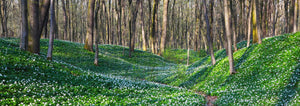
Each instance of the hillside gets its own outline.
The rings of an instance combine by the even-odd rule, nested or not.
[[[58,52],[54,54],[58,60],[51,62],[46,60],[44,55],[39,56],[31,54],[27,52],[20,51],[16,42],[16,39],[10,39],[6,40],[0,39],[0,94],[0,105],[17,105],[15,104],[36,105],[40,104],[49,105],[54,105],[58,104],[69,105],[137,105],[141,104],[145,105],[154,104],[159,105],[163,104],[168,105],[182,104],[189,105],[204,105],[205,102],[203,97],[186,89],[172,87],[168,86],[140,80],[132,80],[120,77],[110,75],[106,75],[96,72],[92,65],[84,66],[88,64],[87,60],[93,58],[91,57],[84,57],[92,53],[80,52],[84,54],[77,57],[68,56],[67,54],[62,54]],[[100,71],[106,70],[107,71],[113,71],[107,69],[120,68],[131,68],[135,65],[127,65],[130,63],[124,62],[125,67],[120,66],[120,60],[112,60],[113,58],[103,57],[102,64],[108,64],[103,62],[104,61],[117,66],[108,66]],[[67,50],[73,49],[80,50],[75,48],[79,44],[57,41],[55,45],[64,45],[68,47],[74,46],[73,48],[65,49],[56,47],[55,50],[65,50],[65,52],[75,53]],[[71,62],[78,59],[82,63]],[[41,43],[45,45],[46,39]],[[88,66],[92,69],[87,70]],[[77,58],[81,56],[85,58]],[[67,61],[60,61],[64,59]],[[42,46],[43,50],[45,46]],[[162,59],[158,57],[157,59]]]
[[[245,41],[238,43],[239,51],[234,53],[235,67],[238,73],[234,75],[229,75],[228,66],[228,61],[225,50],[220,50],[215,52],[215,56],[217,61],[217,65],[211,65],[209,56],[204,57],[198,56],[193,51],[191,58],[193,64],[189,66],[175,64],[185,64],[185,50],[169,50],[164,54],[165,58],[155,55],[151,53],[138,50],[135,51],[132,58],[127,57],[128,49],[120,46],[104,45],[99,45],[99,66],[93,66],[94,53],[83,50],[83,44],[56,40],[54,43],[53,62],[48,62],[45,58],[48,43],[47,39],[41,39],[41,56],[32,55],[32,54],[18,50],[18,39],[0,39],[1,73],[0,78],[3,79],[0,90],[3,103],[41,103],[36,100],[38,100],[49,103],[101,104],[108,104],[112,105],[123,104],[137,105],[138,104],[169,104],[204,105],[205,101],[203,97],[192,92],[198,92],[217,97],[216,105],[298,105],[300,98],[299,92],[300,56],[300,33],[288,34],[264,39],[262,45],[254,44],[247,48]],[[168,85],[156,84],[148,81],[152,81]],[[97,101],[100,97],[103,101]],[[91,103],[87,101],[96,101]],[[19,98],[17,100],[12,98]]]
[[[185,87],[196,91],[200,91],[213,96],[218,96],[217,105],[251,105],[249,104],[257,105],[299,105],[300,97],[299,79],[300,77],[300,32],[295,34],[288,34],[264,39],[261,45],[256,44],[249,47],[245,47],[246,42],[239,43],[240,50],[234,53],[235,68],[239,72],[234,75],[229,75],[228,61],[225,50],[220,50],[215,53],[217,64],[212,66],[210,61],[210,57],[207,57],[200,60],[187,68],[183,68],[177,73],[166,75],[162,78],[157,78],[155,81],[175,86]]]

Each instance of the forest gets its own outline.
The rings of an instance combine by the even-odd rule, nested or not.
[[[296,106],[300,105],[300,25],[300,0],[0,0],[0,105],[119,105],[164,105],[203,106],[229,106],[252,105],[267,106],[272,105]]]

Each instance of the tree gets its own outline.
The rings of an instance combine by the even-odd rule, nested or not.
[[[168,4],[169,0],[164,0],[163,15],[162,31],[162,34],[160,46],[160,50],[159,55],[160,55],[164,52],[165,48],[166,41],[167,31],[168,16]]]
[[[295,2],[294,6],[295,4],[294,9],[294,16],[293,19],[294,17],[293,26],[293,31],[294,33],[297,32],[297,23],[298,9],[298,1],[300,0],[294,0]]]
[[[28,51],[30,51],[32,53],[39,54],[40,50],[40,43],[39,26],[39,0],[29,0],[29,6],[30,10],[29,12],[30,30],[28,38]]]
[[[278,17],[277,3],[278,2],[280,1],[278,0],[274,0],[273,4],[274,8],[273,11],[274,9],[273,20],[273,29],[272,27],[273,30],[272,35],[275,36],[276,34],[276,25]]]
[[[237,72],[235,70],[234,67],[232,48],[231,36],[230,21],[229,23],[230,18],[229,18],[230,16],[228,2],[227,0],[224,0],[224,15],[225,15],[224,17],[226,30],[227,44],[228,48],[227,46],[228,50],[227,48],[227,53],[229,61],[230,74],[233,74]]]
[[[247,43],[247,47],[251,46],[250,45],[251,33],[252,25],[251,27],[252,21],[251,20],[252,14],[251,16],[252,10],[252,3],[249,3],[249,8],[248,12],[249,10],[248,15],[248,21],[247,19],[248,23],[248,32]],[[251,2],[251,1],[252,0],[248,1]]]
[[[147,51],[147,38],[145,32],[144,25],[145,27],[144,23],[145,25],[144,18],[144,9],[142,8],[144,8],[143,4],[144,2],[143,1],[145,0],[141,0],[140,7],[141,13],[140,11],[141,20],[142,26],[141,24],[142,30],[142,34],[143,44],[142,48],[143,46],[143,51]]]
[[[28,46],[27,48],[28,44],[28,17],[27,19],[28,15],[27,0],[21,0],[21,12],[22,10],[21,14],[22,18],[22,21],[21,32],[22,30],[21,34],[20,49],[23,50],[27,50]]]
[[[55,3],[55,0],[51,0],[50,9],[51,12],[49,13],[51,14],[50,17],[50,34],[49,43],[47,55],[47,60],[52,60],[53,45],[54,36],[55,32],[55,22],[56,24],[55,20],[56,22],[55,17],[55,5],[54,7]]]
[[[252,14],[251,12],[252,16],[253,31],[253,43],[257,43],[261,44],[260,26],[258,22],[260,21],[258,21],[259,17],[257,15],[257,7],[256,9],[257,0],[252,0]]]
[[[230,4],[230,9],[232,16],[230,18],[232,17],[232,21],[231,24],[232,22],[231,26],[232,24],[233,39],[233,43],[234,51],[237,51],[237,44],[236,46],[237,40],[236,42],[237,38],[237,16],[236,9],[235,11],[233,4],[234,6],[233,1],[234,0],[229,0]],[[225,5],[225,3],[223,4]],[[223,7],[225,8],[227,7]]]
[[[98,60],[99,50],[98,46],[99,42],[98,37],[100,33],[98,31],[98,14],[100,7],[100,2],[101,4],[100,0],[97,0],[96,5],[97,3],[97,6],[95,10],[95,18],[94,16],[95,24],[95,28],[94,33],[95,31],[94,35],[95,33],[95,50],[96,48],[95,52],[94,65],[98,66]]]
[[[87,32],[85,42],[84,48],[89,51],[94,51],[93,48],[93,37],[94,31],[93,33],[94,29],[94,14],[95,0],[89,0],[88,12],[87,23]]]
[[[68,18],[65,4],[65,0],[61,0],[62,4],[63,11],[64,13],[63,12],[64,16],[64,33],[63,31],[64,40],[67,40],[68,34],[68,26],[67,28],[68,24]]]
[[[137,0],[136,3],[136,5],[134,5],[132,4],[132,0],[129,0],[129,16],[130,14],[129,19],[130,17],[129,22],[129,37],[130,35],[129,47],[130,51],[129,49],[129,57],[131,57],[131,52],[133,52],[134,51],[135,39],[136,23],[136,20],[138,11],[137,7],[138,8],[140,1],[141,0]]]
[[[118,0],[118,4],[119,8],[118,7],[119,10],[118,15],[119,13],[118,18],[118,30],[119,40],[119,44],[122,45],[122,4],[123,0]]]
[[[155,20],[156,21],[157,10],[158,6],[158,1],[160,0],[154,0],[153,6],[152,17],[152,21],[150,29],[150,41],[152,53],[155,53],[156,55],[156,49],[155,51],[156,47],[155,49],[156,39],[156,35],[155,37],[156,29],[155,31],[156,27],[155,29],[156,24]]]
[[[0,11],[0,16],[2,28],[2,36],[3,34],[6,38],[8,35],[8,29],[7,24],[8,16],[7,7],[7,3],[10,1],[5,0],[1,0],[0,3],[1,3],[0,6],[1,4],[0,8],[1,6]]]
[[[214,65],[216,62],[214,55],[213,47],[213,43],[211,35],[211,29],[209,20],[208,15],[207,7],[206,4],[206,0],[203,0],[204,9],[205,13],[205,20],[206,24],[207,32],[206,38],[209,46],[209,50],[211,58],[212,65]],[[212,14],[213,14],[212,10],[211,13]]]

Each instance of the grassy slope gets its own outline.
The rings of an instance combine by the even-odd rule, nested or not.
[[[218,61],[216,65],[212,66],[210,63],[210,58],[206,57],[185,69],[180,70],[179,72],[175,73],[164,79],[156,79],[156,81],[176,86],[180,86],[199,91],[202,91],[210,95],[218,96],[217,105],[247,105],[251,104],[260,105],[280,105],[284,104],[295,105],[299,105],[300,97],[299,79],[300,77],[300,33],[295,34],[290,34],[278,36],[271,38],[264,39],[262,44],[258,45],[257,44],[253,45],[248,48],[242,48],[238,51],[234,53],[235,67],[238,73],[234,75],[229,75],[228,61],[225,50],[221,50],[215,53]],[[242,47],[246,44],[243,42],[238,45]]]
[[[147,52],[137,51],[134,53],[134,57],[131,59],[126,56],[128,48],[125,48],[125,57],[122,53],[124,48],[119,46],[101,45],[100,48],[100,67],[95,67],[92,63],[94,54],[83,50],[83,45],[62,41],[55,41],[54,55],[54,59],[66,62],[67,64],[61,66],[67,70],[71,70],[70,75],[83,72],[78,72],[68,67],[73,65],[85,70],[91,70],[87,72],[91,72],[125,76],[127,77],[151,80],[176,86],[186,87],[193,90],[202,91],[210,95],[218,96],[217,105],[243,105],[248,104],[265,105],[287,103],[291,105],[299,104],[299,61],[299,44],[299,33],[293,35],[284,35],[271,38],[265,39],[261,45],[253,45],[248,48],[244,48],[247,42],[242,42],[238,44],[239,51],[234,53],[235,64],[238,74],[231,76],[229,75],[228,66],[228,60],[226,56],[225,50],[218,50],[215,54],[218,63],[212,67],[210,63],[210,57],[205,57],[196,62],[188,67],[181,65],[178,66],[160,57]],[[42,53],[45,54],[48,45],[47,40],[42,40]],[[177,50],[174,52],[170,51],[168,57],[176,57],[174,53],[182,53],[183,54],[187,51]],[[180,60],[180,58],[186,56],[180,56],[174,60]],[[15,43],[17,39],[9,39]],[[145,103],[154,103],[149,101]],[[6,51],[2,50],[3,54]],[[164,89],[161,89],[164,93]]]
[[[88,67],[92,67],[91,63],[86,62],[92,60],[92,53],[84,52],[81,47],[77,48],[79,44],[66,43],[59,41],[55,42],[56,46],[73,47],[71,48],[61,48],[55,47],[56,50],[53,55],[56,56],[57,61],[51,62],[47,61],[44,56],[38,56],[18,50],[18,46],[17,43],[12,43],[15,39],[9,42],[0,39],[0,105],[33,104],[64,104],[75,105],[81,104],[90,105],[94,104],[101,105],[120,105],[157,104],[176,105],[174,104],[197,105],[202,105],[205,103],[203,97],[196,94],[185,89],[181,89],[152,83],[145,81],[133,81],[105,75],[97,73],[96,68],[91,68],[90,71],[86,70]],[[111,70],[115,68],[131,68],[134,66],[126,62],[122,64],[122,61],[118,62],[112,58],[101,56],[102,60],[109,63],[101,63],[101,65],[107,65],[98,71]],[[74,56],[75,51],[71,51],[73,48],[82,52],[78,56]],[[45,52],[46,41],[42,40],[42,51]],[[58,61],[65,59],[66,62]],[[64,51],[64,55],[59,50]],[[107,66],[108,65],[117,65],[115,66]],[[79,61],[83,63],[75,63]],[[132,60],[125,60],[130,62]],[[81,59],[80,56],[84,56]]]
[[[163,57],[178,64],[187,64],[187,50],[185,49],[166,49],[164,53],[163,52]],[[190,57],[189,64],[192,64],[197,61],[201,59],[201,58],[206,56],[206,52],[203,50],[201,50],[197,52],[193,51],[195,50],[190,50]]]

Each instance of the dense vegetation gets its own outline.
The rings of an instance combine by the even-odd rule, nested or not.
[[[173,105],[177,104],[194,105],[202,105],[205,103],[203,97],[186,89],[172,87],[140,80],[136,81],[129,80],[122,78],[109,75],[105,75],[95,72],[92,66],[90,70],[86,69],[89,65],[85,67],[80,67],[88,64],[83,62],[88,62],[88,60],[81,60],[80,58],[70,57],[73,60],[64,59],[68,62],[64,62],[59,60],[52,62],[47,61],[43,55],[39,56],[31,54],[27,52],[20,51],[17,44],[12,42],[0,39],[0,55],[1,56],[0,67],[1,71],[0,76],[1,81],[0,84],[0,105],[33,104],[48,104],[52,105],[56,104],[75,105],[83,104],[88,105],[119,105],[158,104],[156,105],[164,104]],[[60,41],[56,41],[55,44],[60,44],[77,47],[83,47],[77,44]],[[72,61],[81,61],[83,65],[75,66],[81,63],[76,64],[70,63]],[[118,68],[125,68],[134,66],[134,65],[124,65],[116,67]],[[107,67],[102,70],[108,70],[113,71],[111,67],[104,64],[102,65]],[[59,49],[55,49],[58,50],[55,54],[59,59]],[[81,54],[81,56],[88,56],[88,52]],[[65,52],[75,53],[76,52],[71,52],[65,49]],[[69,50],[81,50],[79,49],[73,48]],[[62,54],[67,58],[68,54]],[[108,59],[104,61],[109,63]],[[119,63],[123,63],[123,61],[119,61]],[[103,46],[104,49],[107,46]]]
[[[264,39],[261,45],[256,44],[249,47],[245,47],[245,42],[238,43],[240,50],[234,53],[235,67],[238,72],[236,75],[229,75],[228,58],[226,58],[226,50],[221,50],[215,53],[217,60],[217,64],[212,66],[209,57],[204,58],[189,67],[169,76],[166,78],[155,80],[164,83],[176,86],[184,87],[198,91],[202,91],[210,95],[218,96],[217,105],[246,105],[250,104],[261,105],[299,105],[300,95],[299,81],[300,73],[300,32],[295,34],[288,34],[271,38]]]
[[[256,105],[298,105],[300,98],[299,92],[300,56],[300,33],[288,34],[264,39],[261,45],[256,44],[246,47],[246,42],[241,42],[237,44],[239,51],[234,53],[235,67],[238,73],[234,75],[230,75],[228,69],[228,61],[225,50],[220,50],[215,53],[217,64],[211,66],[210,57],[192,52],[191,60],[199,60],[189,66],[175,64],[180,63],[185,64],[186,59],[180,59],[186,57],[185,50],[177,50],[167,49],[164,54],[165,58],[138,50],[134,52],[133,58],[128,58],[128,48],[119,46],[105,45],[99,45],[99,67],[92,64],[94,53],[87,51],[83,49],[84,44],[56,40],[54,43],[53,62],[47,61],[45,56],[47,49],[48,39],[41,39],[41,56],[35,55],[28,52],[20,51],[18,47],[19,39],[0,39],[0,67],[1,71],[0,76],[1,82],[0,86],[1,104],[13,105],[18,104],[82,104],[89,105],[96,104],[103,105],[107,104],[112,105],[164,104],[200,105],[204,105],[205,101],[204,97],[194,92],[202,92],[208,95],[215,96],[219,96],[215,104],[222,105],[247,105],[251,104]],[[151,81],[168,84],[168,85],[157,84],[147,81]],[[167,57],[178,57],[172,60]],[[173,86],[183,87],[184,88],[171,87]]]

